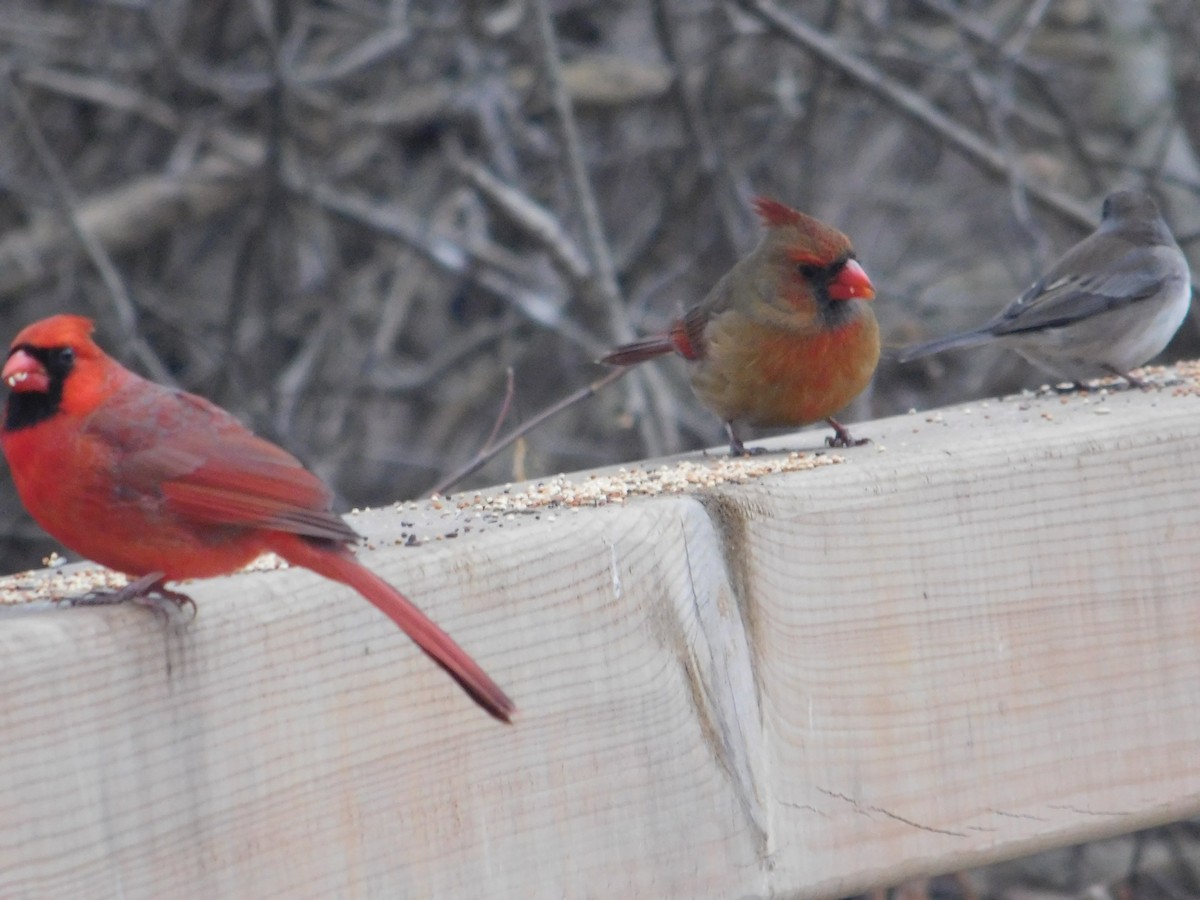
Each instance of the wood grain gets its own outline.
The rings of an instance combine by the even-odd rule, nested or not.
[[[182,630],[140,609],[0,609],[0,735],[0,896],[506,897],[828,897],[1200,813],[1200,612],[1197,608],[1200,470],[1200,398],[1159,391],[1088,400],[1029,399],[857,425],[876,445],[846,452],[846,463],[602,509],[486,521],[453,506],[375,512],[354,522],[382,546],[404,533],[460,532],[460,538],[363,553],[366,562],[407,592],[454,635],[513,696],[521,710],[514,728],[494,724],[364,601],[301,570],[254,573],[188,585],[201,614]],[[816,446],[816,432],[779,440],[779,445]]]

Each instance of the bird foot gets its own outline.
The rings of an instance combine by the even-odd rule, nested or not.
[[[846,427],[832,418],[825,420],[835,432],[834,436],[825,438],[826,446],[832,448],[845,448],[865,445],[871,443],[869,438],[854,439]]]
[[[731,443],[730,448],[730,457],[750,457],[763,455],[772,452],[764,447],[747,447],[740,442],[735,445]]]
[[[869,438],[854,439],[848,433],[844,436],[840,435],[825,438],[825,445],[829,448],[846,448],[851,447],[862,446],[872,443]]]
[[[729,447],[731,457],[744,457],[760,455],[771,452],[765,448],[759,447],[747,448],[741,439],[733,422],[726,422],[725,427],[730,440]]]
[[[1059,383],[1052,386],[1050,390],[1060,395],[1064,395],[1079,392],[1089,392],[1098,389],[1092,382],[1073,381]],[[1135,388],[1143,390],[1153,389],[1156,385],[1150,382],[1144,381],[1131,374],[1112,368],[1107,370],[1113,376],[1120,378],[1125,382],[1124,389],[1131,389]],[[1119,385],[1107,385],[1103,384],[1099,387],[1111,389]]]
[[[1124,379],[1127,383],[1129,388],[1137,388],[1144,391],[1152,389],[1155,385],[1149,382],[1137,378],[1131,374],[1114,370],[1114,374],[1118,375]]]
[[[191,614],[188,621],[194,620],[198,611],[196,604],[187,594],[165,588],[162,573],[151,573],[134,580],[118,590],[102,590],[92,591],[79,597],[67,598],[63,601],[72,607],[116,605],[131,602],[161,614],[168,620],[176,613],[190,606]]]

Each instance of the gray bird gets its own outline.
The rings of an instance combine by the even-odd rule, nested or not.
[[[1143,385],[1128,373],[1163,351],[1188,313],[1191,290],[1188,263],[1151,197],[1141,191],[1119,190],[1105,198],[1099,228],[1067,252],[1041,278],[991,320],[976,329],[907,347],[897,357],[901,363],[945,350],[999,341],[1054,377],[1081,386],[1087,379],[1107,374],[1119,375],[1135,386]]]

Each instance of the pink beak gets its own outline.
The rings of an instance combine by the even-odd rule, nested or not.
[[[45,392],[49,390],[49,377],[43,365],[25,350],[17,349],[11,353],[0,374],[0,379],[15,392]]]

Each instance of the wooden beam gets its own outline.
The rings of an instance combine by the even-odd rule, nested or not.
[[[42,603],[0,610],[0,895],[169,896],[828,897],[1200,814],[1200,603],[1200,397],[1188,390],[1017,399],[856,425],[875,445],[843,452],[844,463],[593,509],[478,518],[467,497],[359,516],[354,523],[387,549],[361,554],[447,628],[517,700],[521,716],[513,728],[490,721],[366,602],[303,571],[257,572],[188,586],[201,611],[190,627],[168,626],[145,609],[49,609]],[[408,534],[457,536],[409,548],[392,544]],[[775,443],[814,449],[822,433],[806,432]]]

